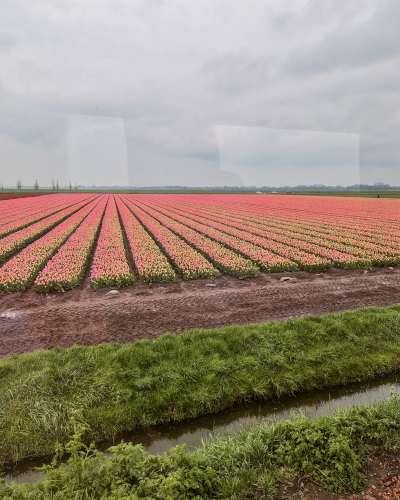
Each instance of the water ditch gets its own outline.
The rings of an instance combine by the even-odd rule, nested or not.
[[[350,384],[298,395],[294,397],[259,403],[238,405],[217,414],[210,415],[184,422],[155,426],[124,433],[118,436],[117,443],[121,440],[135,444],[141,444],[146,451],[152,454],[163,454],[176,445],[186,443],[189,449],[201,446],[203,440],[211,435],[239,432],[243,426],[255,425],[267,421],[277,421],[287,419],[293,412],[302,412],[310,418],[328,414],[337,407],[347,408],[353,406],[364,406],[387,399],[390,395],[392,387],[400,393],[400,374],[396,373],[372,381]],[[7,483],[34,483],[43,479],[44,475],[33,468],[51,463],[51,457],[27,459],[16,464],[0,472],[1,476],[6,479]],[[115,443],[109,442],[98,443],[97,449],[104,452]]]

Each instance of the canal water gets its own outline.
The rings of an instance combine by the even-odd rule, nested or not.
[[[163,454],[176,445],[186,443],[189,450],[201,446],[203,440],[212,435],[220,435],[230,432],[239,432],[243,426],[256,425],[262,422],[270,422],[288,419],[292,413],[301,412],[310,418],[328,414],[337,407],[347,408],[353,406],[365,406],[373,402],[383,401],[390,397],[392,387],[400,394],[400,374],[396,373],[373,381],[349,384],[345,386],[338,386],[320,391],[315,391],[277,400],[260,403],[237,405],[219,413],[179,423],[159,425],[120,434],[116,442],[122,440],[136,444],[141,444],[146,451],[152,454]],[[51,461],[51,457],[44,459],[27,459],[5,470],[3,476],[9,484],[13,481],[19,483],[33,483],[43,479],[43,475],[33,469]],[[115,443],[109,442],[98,443],[97,449],[104,452]]]

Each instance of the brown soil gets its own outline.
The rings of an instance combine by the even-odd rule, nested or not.
[[[0,193],[0,201],[3,200],[7,200],[12,199],[29,197],[42,196],[43,194],[44,193],[38,194],[30,194],[20,193],[22,194],[14,193]]]
[[[366,476],[367,483],[362,493],[358,494],[351,494],[343,495],[331,494],[321,488],[318,484],[307,478],[289,478],[282,481],[275,497],[273,497],[277,500],[346,500],[360,499],[369,500],[387,500],[400,497],[400,453],[393,455],[389,455],[382,450],[376,447],[375,450],[368,459],[368,463],[363,470]],[[257,498],[264,498],[262,491]],[[282,471],[283,476],[286,471]]]
[[[320,315],[368,306],[387,306],[400,302],[400,265],[393,268],[374,268],[366,273],[364,269],[332,269],[322,272],[304,272],[265,274],[242,280],[225,275],[213,280],[201,280],[146,284],[137,281],[132,285],[122,289],[115,295],[107,295],[108,289],[92,290],[87,275],[81,285],[74,290],[63,293],[40,294],[31,288],[22,292],[0,294],[0,357],[41,349],[49,349],[55,346],[68,347],[75,344],[94,345],[104,342],[126,343],[141,339],[153,339],[166,332],[178,333],[192,328],[217,328],[234,324],[261,323],[271,320],[280,321],[309,314]],[[289,276],[298,280],[280,282],[282,276]],[[212,282],[217,286],[207,287]]]

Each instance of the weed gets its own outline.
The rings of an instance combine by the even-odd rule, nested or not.
[[[118,500],[145,500],[236,499],[253,496],[262,491],[265,498],[273,498],[278,482],[299,476],[308,477],[330,491],[341,492],[361,492],[366,483],[362,470],[372,446],[385,444],[389,435],[394,442],[400,440],[400,399],[394,397],[386,401],[366,407],[351,408],[346,410],[338,409],[328,416],[321,416],[318,420],[312,421],[301,415],[273,424],[266,423],[244,429],[240,434],[211,438],[200,448],[188,453],[184,445],[173,448],[168,455],[156,456],[145,453],[140,445],[122,443],[109,449],[111,456],[107,457],[95,449],[93,445],[87,446],[81,441],[85,431],[78,425],[75,416],[70,421],[76,431],[65,449],[70,455],[66,466],[58,467],[58,460],[64,450],[60,448],[52,464],[41,469],[45,474],[45,481],[32,485],[9,485],[0,490],[0,500],[12,499],[17,500],[85,500],[89,499]],[[299,498],[307,498],[307,490],[304,486],[299,492]]]

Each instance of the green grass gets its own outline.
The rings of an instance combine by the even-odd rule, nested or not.
[[[0,493],[0,499],[29,500],[84,500],[93,499],[114,500],[161,499],[165,500],[263,498],[272,499],[279,481],[293,479],[297,476],[306,476],[330,491],[360,493],[365,484],[362,468],[374,446],[382,446],[388,451],[397,451],[400,437],[400,400],[394,397],[387,401],[367,407],[352,408],[347,410],[338,409],[329,416],[322,416],[313,422],[301,415],[273,424],[264,423],[243,430],[240,434],[214,437],[192,453],[187,453],[184,445],[173,448],[168,455],[156,456],[145,453],[140,445],[122,443],[110,449],[111,456],[107,457],[97,451],[94,446],[86,447],[80,442],[81,430],[78,426],[72,439],[65,447],[70,456],[66,466],[58,467],[63,450],[59,449],[50,466],[44,466],[45,480],[34,485],[6,486]]]
[[[335,197],[358,198],[377,198],[379,193],[380,198],[400,199],[400,190],[381,190],[372,191],[374,190],[356,191],[358,190],[352,191],[347,190],[343,191],[317,191],[312,191],[293,191],[292,194],[287,194],[287,196],[299,195],[302,196],[314,196]]]
[[[60,189],[56,193],[79,193],[134,194],[228,194],[242,194],[246,195],[255,193],[257,189],[248,190],[232,189],[200,189],[196,188],[178,189],[113,189],[79,188],[78,190]],[[348,190],[339,191],[331,190],[291,191],[289,193],[285,190],[277,188],[279,195],[292,196],[313,196],[336,197],[342,197],[377,198],[378,193],[381,198],[387,198],[400,199],[400,190],[356,190],[352,191]],[[35,191],[32,189],[24,189],[20,191],[14,190],[8,190],[0,191],[0,200],[9,196],[27,196],[33,194],[52,194],[53,190],[48,188]],[[265,191],[266,194],[272,191]]]
[[[386,308],[370,308],[319,317],[310,316],[284,323],[272,322],[261,325],[234,326],[216,330],[192,330],[177,336],[165,334],[154,342],[142,341],[124,345],[104,344],[94,347],[55,348],[51,350],[11,356],[0,361],[0,463],[18,460],[31,455],[42,456],[53,452],[56,443],[66,443],[73,430],[70,419],[73,414],[78,423],[85,426],[85,442],[113,438],[121,431],[168,421],[178,421],[221,410],[238,402],[268,399],[359,380],[363,380],[396,370],[400,364],[400,305]]]

